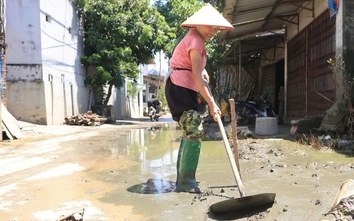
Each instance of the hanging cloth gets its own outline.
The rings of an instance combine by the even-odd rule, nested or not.
[[[339,0],[328,0],[328,6],[330,14],[330,17],[332,17],[337,14],[338,10],[338,8]]]

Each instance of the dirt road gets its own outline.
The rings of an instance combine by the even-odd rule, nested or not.
[[[64,215],[83,213],[83,221],[111,220],[120,220],[225,220],[225,217],[218,217],[208,212],[211,204],[233,197],[239,196],[222,141],[207,141],[203,142],[197,176],[201,188],[213,194],[197,195],[173,192],[176,175],[175,166],[181,132],[176,125],[167,120],[156,126],[147,121],[137,125],[126,124],[125,126],[109,125],[100,128],[84,127],[74,128],[61,126],[51,133],[34,134],[24,142],[19,141],[3,142],[0,146],[0,221],[57,220]],[[330,151],[321,151],[281,138],[240,139],[240,159],[242,178],[248,195],[270,192],[276,194],[276,201],[273,207],[261,213],[239,218],[234,220],[261,220],[294,221],[333,220],[333,216],[322,217],[330,208],[339,185],[346,179],[353,179],[354,162],[352,153],[340,154]]]

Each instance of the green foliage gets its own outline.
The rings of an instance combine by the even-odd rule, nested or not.
[[[231,43],[229,42],[223,42],[222,44],[218,42],[217,38],[219,37],[217,36],[207,42],[206,47],[208,57],[208,61],[205,69],[207,70],[210,77],[210,84],[212,85],[216,85],[216,74],[217,70],[221,68],[223,65],[227,65],[227,64],[224,58],[224,53],[231,47]]]
[[[87,67],[95,67],[95,73],[87,77],[85,84],[94,88],[108,84],[110,91],[113,85],[119,89],[124,83],[124,77],[128,77],[134,79],[138,78],[139,72],[138,65],[146,63],[153,57],[156,52],[162,50],[170,38],[174,38],[174,34],[169,27],[164,18],[155,8],[149,5],[149,0],[79,0],[77,3],[79,8],[78,11],[84,12],[83,20],[84,22],[84,33],[85,55],[81,57],[81,63]],[[103,102],[106,105],[110,97],[108,95]],[[108,94],[112,94],[109,90]]]
[[[167,43],[164,51],[167,56],[171,57],[174,49],[186,34],[189,30],[180,27],[181,23],[200,9],[204,4],[197,0],[167,0],[165,1],[161,0],[157,0],[154,5],[160,13],[164,16],[166,21],[169,25],[176,33],[176,37]]]
[[[165,86],[160,86],[159,90],[157,92],[157,96],[158,100],[162,103],[162,107],[166,107],[167,105],[167,101],[165,95]]]
[[[167,56],[171,57],[174,49],[177,45],[187,33],[189,29],[181,28],[180,26],[182,22],[192,15],[201,8],[204,4],[208,2],[212,5],[220,7],[223,7],[224,1],[220,0],[198,1],[200,0],[157,0],[154,5],[158,10],[165,18],[168,23],[172,29],[176,30],[177,37],[169,42],[166,46],[164,51]],[[224,64],[223,55],[225,52],[231,45],[230,43],[226,42],[221,43],[217,41],[219,33],[213,38],[209,41],[205,43],[207,52],[208,58],[206,69],[209,73],[211,84],[215,85],[216,74],[216,70],[220,68]]]
[[[127,82],[127,91],[129,96],[133,98],[134,97],[138,94],[139,90],[138,92],[137,84],[134,82]]]
[[[351,94],[354,82],[354,79],[347,73],[346,72],[346,68],[345,63],[343,60],[342,55],[338,55],[335,60],[331,59],[328,59],[327,62],[330,66],[329,67],[334,74],[334,80],[336,84],[342,91],[346,99],[351,100]]]
[[[81,63],[87,67],[95,67],[95,72],[86,78],[85,84],[91,88],[103,98],[98,101],[106,105],[110,97],[111,91],[109,91],[107,96],[101,92],[101,88],[108,84],[108,89],[111,90],[113,85],[119,89],[124,83],[125,77],[136,79],[139,73],[138,64],[144,64],[149,62],[158,51],[162,50],[170,57],[175,47],[185,35],[189,29],[180,28],[180,24],[203,6],[205,2],[209,2],[213,5],[223,7],[223,0],[217,0],[204,1],[194,0],[159,0],[155,2],[155,7],[151,7],[148,0],[76,0],[77,10],[83,15],[84,31],[85,56],[81,56]],[[211,78],[211,82],[215,82],[215,71],[220,67],[222,55],[226,49],[227,44],[221,44],[217,41],[217,37],[206,43],[206,47],[208,55],[208,62],[206,68]]]
[[[346,72],[346,68],[345,61],[343,61],[343,57],[340,53],[340,55],[336,56],[335,61],[331,58],[327,60],[327,62],[330,66],[329,67],[333,73],[334,75],[334,81],[338,87],[342,92],[344,96],[342,97],[346,100],[349,112],[349,115],[347,119],[347,126],[349,130],[348,133],[351,139],[354,139],[354,111],[352,102],[353,98],[352,92],[354,83],[354,78],[350,77],[352,76]]]

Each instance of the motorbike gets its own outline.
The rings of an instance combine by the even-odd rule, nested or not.
[[[279,123],[279,119],[272,107],[272,103],[267,100],[267,94],[263,94],[256,99],[257,100],[241,101],[235,101],[235,109],[237,116],[237,123],[241,125],[244,125],[253,122],[255,122],[256,118],[261,117],[276,117]]]
[[[159,121],[159,114],[156,109],[152,106],[150,106],[148,112],[149,110],[148,114],[149,112],[149,117],[151,121],[151,122],[156,121],[156,122]]]

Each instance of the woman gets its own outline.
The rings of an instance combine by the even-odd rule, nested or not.
[[[174,120],[178,122],[183,132],[177,160],[177,171],[176,192],[200,193],[201,192],[195,178],[195,175],[198,164],[201,145],[201,141],[203,134],[203,127],[198,109],[197,93],[200,93],[208,104],[210,110],[210,114],[216,119],[216,114],[220,114],[220,110],[205,84],[209,82],[209,76],[205,68],[207,57],[204,42],[208,41],[215,35],[218,30],[234,30],[233,26],[215,9],[209,4],[207,4],[180,25],[182,28],[190,28],[188,33],[177,46],[173,53],[170,64],[172,71],[166,83],[165,94],[170,111]]]

